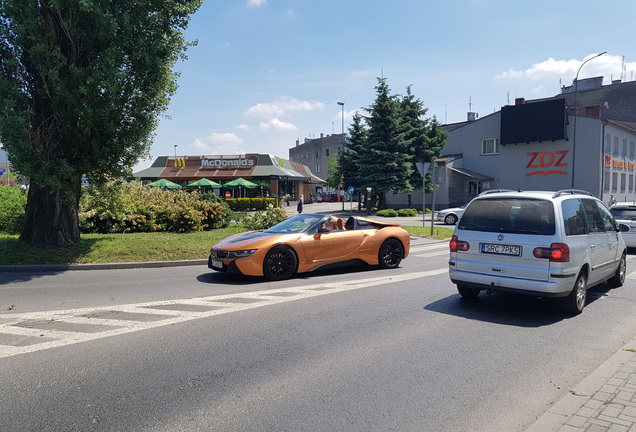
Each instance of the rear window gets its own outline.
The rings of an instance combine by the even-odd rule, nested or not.
[[[497,198],[488,198],[486,199],[477,199],[471,202],[464,213],[456,229],[463,230],[541,235],[555,235],[554,211],[552,202],[539,199]]]
[[[636,206],[633,208],[614,208],[610,209],[611,214],[612,214],[615,219],[628,220],[636,220]]]

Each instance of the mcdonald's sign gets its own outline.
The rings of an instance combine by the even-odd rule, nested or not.
[[[174,164],[175,168],[178,167],[185,167],[185,159],[183,158],[177,158],[176,160],[175,158]]]

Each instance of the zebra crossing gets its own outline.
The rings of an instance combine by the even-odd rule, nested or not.
[[[448,271],[446,265],[442,268],[401,274],[385,272],[381,275],[352,281],[333,281],[253,292],[186,299],[129,304],[97,308],[87,308],[25,313],[11,313],[0,314],[0,358],[22,354],[134,332],[204,318],[320,296],[370,287],[397,283],[404,281],[444,274]],[[436,242],[425,244],[417,244],[411,247],[409,260],[448,255],[448,242]],[[636,258],[636,255],[628,255],[628,271]],[[627,273],[627,279],[636,279],[636,270]]]
[[[24,313],[0,314],[0,358],[22,354],[144,330],[204,318],[315,297],[370,287],[396,283],[446,273],[447,268],[401,274],[385,272],[380,276],[366,278],[350,281],[332,281],[314,284],[244,293],[221,295],[197,298],[130,304],[96,308],[90,308]]]

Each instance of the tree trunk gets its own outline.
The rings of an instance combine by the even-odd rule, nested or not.
[[[20,240],[33,246],[44,247],[61,247],[80,242],[79,221],[78,216],[81,187],[81,178],[68,182],[68,187],[63,190],[57,190],[38,185],[31,182],[29,190],[24,223]]]

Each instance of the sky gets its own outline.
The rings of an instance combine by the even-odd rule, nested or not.
[[[187,51],[187,59],[176,64],[179,87],[157,129],[150,159],[140,161],[134,171],[148,167],[157,156],[216,155],[267,153],[287,159],[295,142],[341,132],[348,129],[353,115],[373,105],[379,77],[384,77],[393,95],[405,95],[407,86],[428,110],[426,117],[435,117],[442,123],[464,122],[470,110],[482,118],[519,98],[534,99],[559,95],[562,86],[570,86],[579,70],[579,79],[603,75],[605,85],[614,80],[633,81],[636,77],[636,45],[632,42],[636,3],[632,0],[536,0],[528,2],[505,0],[383,0],[206,0],[192,17],[184,36],[190,41],[197,40],[198,44]],[[607,52],[582,66],[585,60],[601,52]]]

